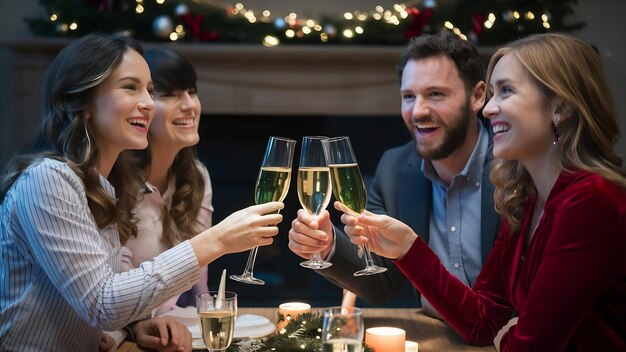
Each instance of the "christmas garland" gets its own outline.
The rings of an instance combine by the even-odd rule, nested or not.
[[[323,319],[320,313],[305,313],[290,321],[284,328],[268,338],[267,340],[247,339],[233,342],[226,352],[267,352],[271,351],[290,352],[318,352],[322,351],[322,341],[321,336]],[[374,350],[364,344],[364,352],[374,352]]]
[[[251,43],[273,46],[283,44],[349,44],[372,45],[401,45],[414,36],[447,28],[475,44],[486,45],[498,45],[530,34],[551,31],[571,31],[584,27],[584,23],[563,20],[573,13],[577,0],[460,0],[439,3],[435,0],[407,0],[385,9],[381,6],[368,10],[356,10],[342,14],[322,14],[317,18],[298,17],[296,13],[264,15],[262,9],[247,9],[239,2],[222,1],[224,6],[212,6],[206,1],[168,0],[39,0],[44,15],[24,18],[32,32],[41,36],[78,37],[93,32],[125,33],[139,40],[168,42],[173,41],[200,42]]]

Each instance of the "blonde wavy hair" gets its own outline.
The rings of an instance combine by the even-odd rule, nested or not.
[[[530,36],[513,42],[497,51],[491,58],[487,71],[487,82],[489,82],[495,66],[504,55],[510,54],[517,58],[544,94],[546,99],[557,97],[572,108],[573,114],[559,124],[560,140],[557,144],[558,163],[561,169],[570,171],[580,169],[595,173],[616,185],[626,188],[626,174],[622,167],[622,159],[614,151],[615,144],[619,141],[620,135],[616,112],[600,56],[592,47],[581,40],[566,34],[552,33]],[[521,225],[523,213],[522,203],[536,194],[536,188],[528,172],[517,160],[494,160],[490,176],[495,188],[495,208],[509,224],[512,233],[518,231]]]

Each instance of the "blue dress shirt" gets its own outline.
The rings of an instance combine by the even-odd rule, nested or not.
[[[432,195],[432,213],[430,219],[430,231],[428,245],[437,255],[445,267],[455,276],[468,286],[472,286],[481,270],[483,264],[481,254],[481,182],[483,175],[483,170],[488,151],[488,133],[482,124],[478,122],[479,134],[476,146],[464,168],[460,173],[454,176],[450,185],[446,185],[437,174],[430,160],[423,159],[422,168],[425,176],[432,181],[433,190]],[[430,306],[422,296],[422,306],[430,313],[435,314]]]

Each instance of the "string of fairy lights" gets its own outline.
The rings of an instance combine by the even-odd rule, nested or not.
[[[257,24],[273,24],[272,32],[263,36],[262,44],[266,46],[276,46],[281,44],[281,40],[315,39],[323,44],[339,35],[344,42],[367,34],[367,24],[374,21],[390,26],[400,26],[408,21],[414,21],[416,16],[425,11],[433,11],[437,5],[435,0],[428,0],[398,3],[385,6],[379,5],[369,10],[354,10],[334,15],[337,21],[331,22],[299,15],[296,11],[283,14],[275,14],[267,9],[250,9],[242,2],[226,4],[210,0],[195,0],[187,3],[177,0],[172,14],[160,14],[153,19],[152,29],[156,37],[173,42],[182,40],[191,33],[190,22],[181,21],[182,17],[191,13],[190,8],[209,9],[223,11],[228,17],[245,19],[251,27]],[[450,20],[431,24],[435,28],[447,28],[464,39],[476,39],[476,32],[491,30],[497,21],[505,21],[509,23],[519,21],[541,21],[543,28],[549,31],[551,16],[549,12],[539,13],[512,9],[498,14],[491,12],[486,14],[484,19],[478,18],[482,23],[474,24],[474,28],[463,31]],[[76,31],[82,26],[79,20],[61,20],[61,15],[53,11],[49,16],[49,21],[56,25],[57,32],[61,34]],[[132,6],[137,17],[145,14],[147,6],[162,6],[168,3],[172,7],[172,0],[128,0],[127,11],[132,11]],[[113,1],[100,0],[105,4]]]

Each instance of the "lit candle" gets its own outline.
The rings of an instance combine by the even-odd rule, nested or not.
[[[374,327],[366,329],[365,343],[377,352],[393,352],[404,351],[405,347],[405,336],[406,334],[404,330],[398,328],[388,327]]]
[[[413,341],[406,341],[405,344],[405,352],[418,352],[418,343]]]
[[[283,329],[291,320],[296,319],[300,315],[304,313],[311,313],[311,305],[306,303],[298,302],[287,302],[279,305],[278,311],[278,315],[277,330],[279,331]],[[280,320],[282,314],[284,320]]]

